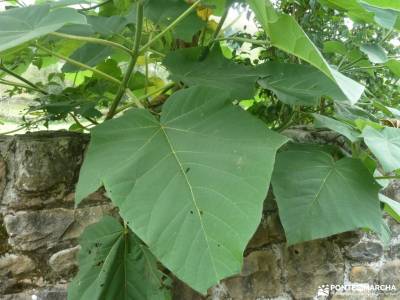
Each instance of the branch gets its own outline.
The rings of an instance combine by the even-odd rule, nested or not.
[[[137,1],[137,13],[136,18],[137,22],[135,32],[135,37],[133,49],[133,54],[130,60],[129,64],[122,82],[120,86],[117,94],[106,116],[105,120],[112,119],[121,100],[124,95],[128,85],[138,57],[139,56],[141,39],[143,23],[143,14],[144,8],[142,0]]]
[[[102,39],[97,38],[80,36],[55,32],[49,34],[55,36],[62,38],[80,41],[102,45],[113,47],[117,49],[121,50],[129,54],[129,55],[133,55],[132,51],[126,47],[120,44],[110,41]]]
[[[32,91],[41,92],[41,91],[37,89],[27,85],[25,85],[21,83],[14,82],[2,79],[0,79],[0,84],[21,88],[23,88]]]
[[[83,12],[81,11],[86,11],[98,8],[112,2],[114,0],[108,0],[104,2],[96,5],[85,8],[82,8],[77,11]]]

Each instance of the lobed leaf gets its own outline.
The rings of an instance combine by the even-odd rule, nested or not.
[[[155,300],[166,300],[171,298],[170,292],[163,283],[166,276],[158,269],[156,259],[132,232],[126,231],[122,225],[112,217],[106,216],[101,219],[98,223],[88,226],[80,238],[81,249],[79,255],[79,271],[73,281],[69,284],[68,291],[68,300],[117,299],[125,300],[132,299]]]
[[[277,149],[286,141],[284,137],[267,129],[263,123],[240,108],[231,104],[229,94],[219,89],[207,87],[194,87],[174,93],[165,104],[159,121],[147,111],[133,108],[120,118],[106,122],[93,129],[91,143],[81,171],[76,194],[77,202],[104,184],[108,194],[120,210],[120,214],[139,237],[145,242],[156,257],[179,278],[201,293],[224,278],[240,272],[243,252],[247,243],[259,224],[262,212],[263,202],[267,192]]]
[[[325,237],[339,233],[365,227],[382,234],[383,230],[381,214],[378,197],[379,186],[361,161],[353,158],[343,158],[335,162],[330,154],[319,150],[313,150],[308,147],[302,149],[297,147],[293,150],[289,150],[278,154],[272,180],[273,190],[277,201],[280,217],[286,234],[288,245]]]

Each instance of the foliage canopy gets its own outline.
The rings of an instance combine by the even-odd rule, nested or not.
[[[261,219],[264,201],[271,181],[288,244],[293,244],[360,228],[373,231],[385,242],[390,234],[382,217],[385,212],[400,222],[400,208],[397,202],[380,194],[382,179],[400,178],[400,112],[399,103],[400,53],[392,41],[398,38],[400,8],[396,0],[296,0],[269,1],[265,0],[227,1],[215,0],[108,0],[87,2],[83,0],[39,1],[34,5],[22,8],[19,1],[7,1],[6,11],[0,13],[0,84],[7,85],[9,96],[27,92],[35,96],[36,103],[25,113],[21,129],[60,120],[73,121],[70,131],[91,132],[91,141],[77,184],[76,206],[91,193],[103,186],[111,200],[119,209],[121,221],[108,217],[86,229],[81,239],[80,271],[69,287],[69,299],[170,299],[171,273],[202,294],[222,279],[240,272],[244,250]],[[334,131],[343,144],[333,143],[328,147],[295,143],[284,136],[286,128],[305,125],[309,130]],[[44,83],[27,80],[23,74],[32,65],[40,69],[57,66]],[[229,11],[239,12],[256,22],[258,28],[253,32],[237,26],[238,19],[228,23]]]

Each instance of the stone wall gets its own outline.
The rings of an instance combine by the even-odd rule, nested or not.
[[[97,221],[105,214],[116,215],[116,211],[100,191],[90,196],[78,208],[74,209],[74,189],[88,136],[64,132],[47,132],[0,138],[0,299],[15,300],[66,299],[66,285],[77,270],[76,255],[79,250],[77,239],[86,226]],[[266,200],[264,216],[259,228],[246,249],[243,269],[240,275],[225,280],[210,290],[206,297],[197,294],[178,280],[174,282],[174,300],[222,299],[244,300],[283,299],[400,299],[400,225],[387,218],[393,237],[389,247],[384,247],[376,237],[360,231],[341,234],[330,238],[287,247],[272,195]],[[344,284],[358,283],[396,285],[397,293],[389,291],[369,294],[354,292],[330,292],[329,296],[322,296],[321,285]],[[385,192],[390,196],[400,202],[400,182],[394,182]]]

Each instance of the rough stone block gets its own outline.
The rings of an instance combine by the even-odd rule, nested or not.
[[[358,283],[366,283],[373,284],[376,279],[377,275],[377,273],[372,267],[368,266],[360,265],[355,265],[357,266],[352,266],[350,271],[349,276],[350,281]]]
[[[8,254],[1,257],[0,256],[0,279],[2,278],[1,277],[10,274],[14,276],[26,273],[34,270],[35,268],[35,264],[32,259],[25,255]]]
[[[283,266],[287,273],[287,287],[291,294],[296,299],[311,298],[315,296],[320,285],[327,284],[339,284],[343,283],[344,277],[344,259],[338,246],[333,242],[326,240],[316,240],[289,247],[284,252],[284,262]]]
[[[72,239],[76,239],[80,237],[84,230],[87,226],[95,223],[100,221],[101,218],[105,215],[114,215],[114,207],[110,204],[104,204],[106,205],[101,205],[89,207],[85,207],[80,209],[76,209],[74,212],[74,223],[68,229],[63,237],[64,240]]]
[[[383,245],[378,242],[368,240],[364,240],[350,247],[346,250],[346,256],[351,259],[355,261],[364,262],[369,262],[377,260],[383,255]]]
[[[13,215],[6,215],[4,219],[5,226],[9,237],[9,243],[16,249],[26,251],[32,251],[44,246],[51,247],[59,242],[64,234],[72,223],[74,222],[74,214],[73,210],[58,208],[56,209],[33,211],[22,211],[18,212]]]
[[[283,292],[280,250],[281,249],[278,248],[274,249],[269,249],[251,252],[244,260],[242,271],[240,276],[236,276],[223,281],[223,283],[226,288],[226,293],[228,298],[241,300],[250,299],[255,299],[265,297],[277,297]]]
[[[9,208],[22,209],[30,207],[42,207],[49,203],[60,200],[72,190],[78,174],[80,165],[83,157],[83,150],[87,142],[87,137],[84,135],[66,132],[49,133],[43,132],[17,136],[16,135],[13,156],[8,159],[10,172],[10,179],[4,191],[3,204],[7,205]]]
[[[262,220],[256,232],[253,236],[248,245],[247,249],[257,248],[273,243],[279,243],[285,241],[285,237],[283,229],[279,219],[278,213],[269,213],[264,215]]]
[[[66,274],[74,270],[78,265],[77,257],[79,252],[80,246],[76,246],[76,247],[65,249],[58,252],[57,252],[50,257],[49,261],[49,265],[52,269],[54,271],[57,273],[61,273]]]
[[[0,299],[4,300],[66,300],[67,298],[67,288],[66,286],[58,285],[60,286],[44,288],[39,290],[34,290],[36,289],[26,291],[19,293],[5,295]]]
[[[396,258],[396,260],[386,262],[382,267],[379,274],[379,283],[382,285],[395,285],[399,292],[400,294],[400,260]]]

